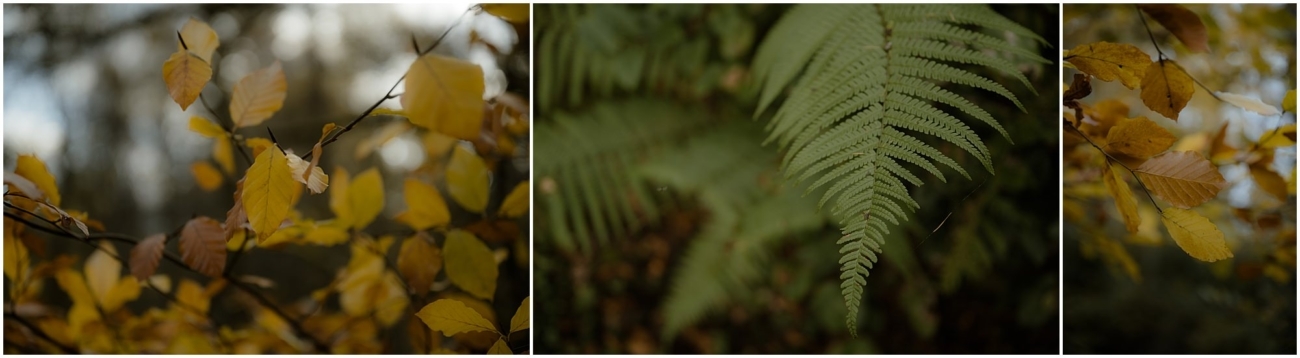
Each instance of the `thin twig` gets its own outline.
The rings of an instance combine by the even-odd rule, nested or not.
[[[1069,127],[1086,140],[1095,148],[1101,152],[1107,159],[1106,165],[1110,166],[1110,161],[1114,161],[1130,172],[1130,173],[1138,183],[1140,187],[1160,214],[1163,215],[1163,211],[1156,202],[1148,189],[1142,181],[1136,174],[1134,171],[1121,161],[1115,158],[1093,142],[1093,141],[1071,124]]]
[[[10,319],[26,327],[27,328],[39,337],[47,341],[67,354],[78,354],[80,350],[64,344],[55,340],[49,335],[35,326],[35,325],[14,313],[5,312],[4,316],[6,319]]]

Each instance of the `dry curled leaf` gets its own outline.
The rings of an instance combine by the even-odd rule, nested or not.
[[[130,268],[132,275],[140,281],[146,281],[154,274],[161,258],[165,247],[166,238],[166,234],[160,233],[148,237],[138,243],[132,250],[130,254]]]
[[[205,275],[212,277],[220,277],[225,267],[226,253],[224,233],[219,222],[207,217],[198,217],[189,221],[182,230],[178,244],[183,260],[187,266]]]
[[[1151,63],[1150,56],[1133,45],[1104,42],[1098,42],[1089,44],[1080,45],[1068,51],[1064,56],[1064,60],[1072,64],[1081,71],[1104,81],[1111,81],[1120,80],[1123,85],[1131,89],[1137,87],[1141,81],[1147,68]]]
[[[1152,110],[1176,121],[1179,114],[1191,98],[1195,91],[1192,78],[1174,60],[1160,60],[1150,65],[1141,81],[1141,92],[1140,96],[1144,104]]]
[[[1155,196],[1159,197],[1176,207],[1185,209],[1199,205],[1215,197],[1224,186],[1225,181],[1219,170],[1199,153],[1188,151],[1168,152],[1150,159],[1134,170]]]

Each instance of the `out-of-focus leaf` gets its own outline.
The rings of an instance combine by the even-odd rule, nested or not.
[[[1257,98],[1226,92],[1216,92],[1217,97],[1230,104],[1262,115],[1269,116],[1277,115],[1281,113],[1277,108],[1271,105],[1264,103]]]
[[[286,96],[287,84],[280,62],[276,61],[271,66],[252,72],[240,80],[234,87],[229,109],[235,128],[240,128],[258,125],[268,119],[282,107]]]
[[[205,137],[212,138],[224,138],[226,134],[225,130],[215,123],[203,117],[197,116],[192,116],[189,122],[189,129]]]
[[[479,5],[482,10],[488,13],[501,18],[509,22],[516,23],[526,23],[530,20],[529,9],[530,4],[526,3],[512,3],[510,4],[481,4]]]
[[[352,227],[358,230],[362,230],[372,222],[380,213],[384,207],[383,184],[377,168],[371,168],[361,173],[351,180],[348,189],[348,201],[350,209]]]
[[[1197,15],[1181,5],[1173,4],[1146,4],[1137,6],[1177,37],[1190,51],[1203,53],[1209,51],[1208,44],[1208,36],[1205,26]]]
[[[132,250],[130,256],[130,269],[134,277],[143,282],[153,275],[157,267],[162,256],[166,238],[166,234],[159,233],[140,241]]]
[[[406,178],[404,185],[404,196],[408,210],[399,215],[398,219],[418,231],[425,230],[434,227],[447,225],[450,221],[450,213],[444,199],[435,187],[414,178]]]
[[[450,280],[463,290],[477,297],[489,300],[494,296],[498,274],[498,267],[491,250],[480,240],[467,232],[459,230],[454,230],[448,233],[444,248],[445,269]]]
[[[517,185],[506,197],[503,201],[499,209],[499,215],[506,217],[520,217],[529,210],[529,181],[524,181]]]
[[[216,168],[206,161],[201,161],[191,164],[191,170],[199,187],[205,191],[212,191],[220,187],[223,181],[224,177]]]
[[[428,292],[437,274],[441,269],[443,260],[441,250],[432,244],[431,239],[426,232],[422,231],[404,241],[400,248],[397,260],[397,269],[406,280],[413,294],[422,295]]]
[[[18,156],[15,168],[14,173],[22,177],[35,184],[36,188],[40,190],[40,193],[28,193],[24,191],[27,195],[35,198],[39,198],[43,195],[49,203],[56,206],[60,205],[60,196],[55,179],[51,173],[49,172],[45,163],[35,156],[28,154]]]
[[[460,205],[468,211],[475,213],[482,213],[487,204],[490,175],[485,164],[481,158],[462,147],[456,146],[446,173],[447,185],[450,194]]]
[[[526,297],[521,303],[511,321],[510,329],[509,333],[514,333],[530,328],[530,297]]]
[[[425,306],[416,314],[430,329],[441,332],[448,338],[459,333],[480,331],[497,332],[495,325],[476,311],[470,308],[466,304],[454,299],[439,299]]]
[[[477,138],[482,125],[484,114],[484,103],[483,98],[485,87],[482,68],[476,64],[457,59],[434,54],[420,56],[409,68],[406,77],[406,90],[401,97],[401,102],[412,123],[423,128],[441,132],[460,139],[473,140]]]
[[[184,41],[184,48],[178,39],[177,47],[178,51],[186,50],[186,48],[204,61],[210,63],[212,55],[219,46],[220,42],[217,34],[207,23],[191,17],[185,24],[180,31],[180,35]]]

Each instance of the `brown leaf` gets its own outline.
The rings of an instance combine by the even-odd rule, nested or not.
[[[1207,31],[1199,16],[1181,5],[1173,4],[1145,4],[1137,6],[1176,36],[1190,51],[1203,53],[1209,51]]]
[[[198,217],[189,221],[182,230],[179,246],[182,258],[186,265],[199,272],[212,277],[220,277],[224,269],[226,256],[224,233],[220,223],[208,217]]]
[[[1155,196],[1159,197],[1176,207],[1186,209],[1199,205],[1215,197],[1225,185],[1225,180],[1216,167],[1198,153],[1189,151],[1168,152],[1152,158],[1134,170]]]
[[[1064,101],[1069,102],[1084,98],[1091,94],[1092,90],[1091,83],[1087,75],[1081,74],[1074,74],[1070,88],[1064,93],[1063,97]]]
[[[1192,78],[1174,60],[1159,60],[1147,68],[1146,75],[1142,78],[1140,96],[1144,104],[1152,110],[1176,121],[1180,112],[1184,108],[1195,92]]]
[[[402,276],[406,279],[412,293],[423,296],[429,289],[442,266],[442,254],[440,249],[433,245],[431,237],[426,232],[422,231],[404,241],[399,251],[397,262],[397,267]]]
[[[145,281],[154,274],[158,266],[164,250],[167,236],[163,233],[159,233],[148,237],[137,244],[132,250],[130,254],[130,267],[132,275],[141,281]]]
[[[1177,140],[1175,136],[1159,125],[1144,117],[1139,117],[1132,119],[1126,120],[1111,128],[1107,137],[1107,149],[1116,151],[1123,154],[1137,158],[1147,158],[1165,151]]]
[[[1260,163],[1250,165],[1250,173],[1256,185],[1263,191],[1270,194],[1283,202],[1287,202],[1288,193],[1286,180],[1277,173],[1268,169]]]
[[[243,224],[247,221],[247,215],[243,208],[242,197],[244,179],[240,179],[236,185],[237,188],[234,194],[234,203],[231,209],[228,210],[227,216],[224,227],[224,240],[228,240],[233,237],[236,232],[241,229]]]

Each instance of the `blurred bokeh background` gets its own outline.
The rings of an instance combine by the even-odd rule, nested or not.
[[[782,178],[776,144],[762,145],[767,115],[753,120],[758,86],[748,80],[753,53],[790,5],[751,4],[537,5],[535,10],[537,84],[535,253],[537,352],[581,354],[645,353],[848,354],[881,353],[1058,353],[1058,238],[1057,127],[1054,64],[1016,63],[1042,95],[1035,97],[1009,76],[983,68],[968,67],[1014,90],[1029,112],[1024,113],[997,96],[960,86],[950,87],[1000,120],[1016,144],[1012,145],[983,123],[970,125],[990,147],[997,173],[991,176],[970,156],[952,155],[974,178],[969,181],[951,172],[946,183],[917,171],[926,183],[911,193],[922,208],[892,231],[866,285],[856,338],[844,324],[847,312],[840,288],[838,229],[825,210],[818,212],[816,198]],[[993,10],[1049,40],[1049,47],[1021,38],[1013,42],[1047,59],[1057,59],[1057,5],[992,5]],[[954,145],[934,144],[946,153],[961,152]]]
[[[507,91],[525,99],[529,97],[529,27],[471,9],[475,3],[239,5],[235,4],[134,4],[4,5],[3,155],[6,171],[12,171],[17,154],[34,154],[49,166],[63,196],[62,208],[87,212],[109,231],[141,237],[151,233],[171,231],[195,215],[222,218],[233,203],[234,181],[228,178],[215,192],[203,191],[197,186],[189,164],[211,158],[212,140],[193,133],[188,126],[191,115],[217,119],[198,100],[184,112],[170,99],[161,74],[162,63],[177,49],[177,32],[190,17],[209,23],[221,40],[212,62],[213,78],[201,95],[222,117],[226,114],[232,87],[244,75],[280,60],[289,85],[284,107],[262,126],[241,129],[237,134],[265,138],[270,128],[282,148],[306,154],[319,137],[324,123],[346,124],[383,96],[417,58],[412,43],[425,48],[451,28],[433,52],[467,60],[483,67],[487,99]],[[329,174],[338,166],[353,174],[375,166],[382,172],[386,207],[370,230],[374,235],[411,233],[392,218],[404,209],[401,188],[407,174],[421,170],[442,170],[443,158],[431,158],[415,129],[398,116],[372,116],[327,148],[320,164]],[[330,282],[349,258],[346,245],[329,248],[291,247],[275,251],[251,250],[237,271],[255,273],[278,283],[269,293],[278,302],[291,302]],[[494,307],[498,317],[510,318],[528,291],[527,218],[513,224],[523,229],[521,246],[489,242],[521,257],[502,265],[500,292]],[[513,153],[502,155],[493,175],[492,197],[494,201],[529,176],[527,142],[520,142]],[[332,218],[326,195],[304,195],[296,208],[306,218]],[[213,315],[221,324],[248,320],[248,313],[230,300],[213,299]],[[60,240],[49,240],[49,256],[67,253],[84,258],[89,248]],[[383,333],[389,344],[404,348],[405,325]],[[145,293],[132,307],[140,308],[163,304],[162,300]],[[453,210],[454,223],[461,226],[469,215]],[[401,109],[397,98],[386,101],[380,108]],[[237,155],[236,166],[240,174],[250,164]],[[178,270],[168,274],[190,277]]]
[[[1073,133],[1065,133],[1065,179],[1066,223],[1064,227],[1064,348],[1066,353],[1202,353],[1259,353],[1292,354],[1296,352],[1295,208],[1295,145],[1271,149],[1271,160],[1262,151],[1246,152],[1263,136],[1280,126],[1295,123],[1295,113],[1267,117],[1214,99],[1201,86],[1175,122],[1145,108],[1136,90],[1129,90],[1117,82],[1092,81],[1092,95],[1082,100],[1086,106],[1122,108],[1129,118],[1145,116],[1180,138],[1171,150],[1189,150],[1208,155],[1216,133],[1226,125],[1224,143],[1238,150],[1239,155],[1213,160],[1229,184],[1217,198],[1193,209],[1223,230],[1235,258],[1208,264],[1191,258],[1172,242],[1147,198],[1134,186],[1144,223],[1138,234],[1128,235],[1109,195],[1099,179],[1101,154]],[[1185,6],[1201,18],[1208,30],[1209,53],[1193,53],[1153,19],[1146,19],[1161,50],[1209,89],[1254,97],[1279,109],[1287,91],[1296,89],[1296,25],[1294,4],[1193,4]],[[1155,59],[1157,52],[1133,5],[1068,5],[1064,5],[1063,50],[1101,41],[1135,45]],[[1261,160],[1287,182],[1289,195],[1283,200],[1262,190],[1253,179],[1247,162]],[[1076,70],[1066,69],[1061,80],[1068,84]]]

